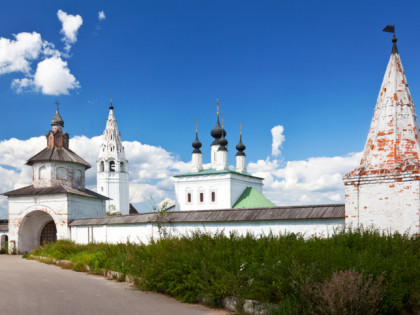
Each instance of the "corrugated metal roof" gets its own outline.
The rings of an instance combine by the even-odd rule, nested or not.
[[[8,230],[8,226],[7,222],[6,224],[2,223],[4,224],[0,224],[0,232],[7,232]]]
[[[37,162],[57,161],[62,162],[73,163],[77,163],[83,165],[87,168],[89,168],[92,166],[82,158],[72,151],[65,148],[61,148],[53,147],[51,148],[46,148],[34,156],[29,159],[26,164],[31,165]]]
[[[63,185],[58,185],[50,187],[40,188],[36,188],[32,185],[4,193],[2,194],[9,197],[18,196],[44,195],[64,193],[68,193],[87,197],[105,199],[110,199],[106,197],[88,189],[84,188],[77,189]]]
[[[206,210],[166,212],[165,221],[169,223],[182,222],[226,222],[255,221],[301,220],[316,219],[342,219],[345,217],[344,204],[334,204],[330,205],[293,206],[289,207],[256,208],[240,209]],[[139,223],[149,223],[157,221],[157,214],[154,212],[145,213],[130,215],[84,219],[79,219],[72,221],[71,226],[106,225],[134,224]]]
[[[267,207],[275,207],[275,204],[265,197],[264,195],[254,188],[250,187],[247,187],[243,192],[236,202],[232,208],[236,209],[241,208],[246,208]]]

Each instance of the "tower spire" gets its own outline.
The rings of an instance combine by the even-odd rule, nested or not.
[[[400,57],[396,45],[397,38],[394,36],[392,40],[393,46],[392,51],[378,97],[364,152],[360,167],[345,176],[359,176],[367,174],[382,174],[399,173],[408,170],[420,170],[420,160],[419,129],[414,104],[412,100]],[[394,28],[387,28],[383,31],[394,32]]]
[[[112,101],[112,94],[110,94],[110,104],[109,109],[112,110],[114,109]]]

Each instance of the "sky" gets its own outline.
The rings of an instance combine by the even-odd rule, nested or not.
[[[0,12],[0,161],[0,193],[31,184],[31,169],[24,165],[26,160],[46,146],[45,133],[49,131],[57,100],[74,151],[95,166],[98,154],[100,137],[105,127],[111,93],[119,128],[130,165],[130,200],[141,211],[151,211],[151,196],[157,203],[166,198],[175,199],[170,176],[189,171],[196,119],[205,165],[210,162],[211,130],[216,122],[216,99],[219,99],[229,144],[229,164],[233,167],[241,122],[249,173],[265,178],[264,194],[278,205],[344,203],[344,186],[341,177],[359,164],[380,86],[392,48],[391,34],[380,31],[388,24],[395,24],[399,50],[414,102],[420,97],[420,40],[419,2],[413,1],[263,1],[74,1],[18,1],[3,3]],[[96,176],[94,167],[87,172],[87,187],[96,189]],[[0,218],[7,218],[7,201],[3,196],[0,200]]]

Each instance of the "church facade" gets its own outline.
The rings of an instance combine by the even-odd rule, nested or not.
[[[263,178],[253,176],[247,173],[244,152],[246,148],[242,141],[242,132],[240,132],[240,140],[236,147],[237,151],[236,156],[236,166],[235,171],[230,170],[228,162],[228,142],[226,138],[227,134],[223,126],[220,125],[219,114],[219,103],[217,99],[217,122],[215,127],[211,130],[211,135],[214,139],[211,145],[211,167],[203,170],[202,153],[200,149],[202,145],[198,138],[198,131],[196,127],[196,136],[192,146],[194,149],[192,153],[192,167],[190,173],[177,175],[173,176],[176,199],[176,210],[182,211],[187,210],[199,210],[222,209],[253,207],[270,207],[275,206],[272,202],[262,195],[263,183]]]

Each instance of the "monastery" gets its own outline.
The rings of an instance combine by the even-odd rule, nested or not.
[[[129,167],[115,117],[112,101],[97,160],[97,193],[85,188],[85,171],[92,166],[69,149],[69,135],[63,131],[64,121],[57,110],[51,122],[52,130],[46,134],[46,148],[27,161],[33,172],[32,185],[4,193],[8,197],[9,211],[8,224],[0,224],[1,245],[8,238],[10,252],[27,252],[43,243],[60,239],[71,239],[78,243],[101,242],[148,242],[153,238],[171,235],[179,235],[198,230],[212,233],[217,231],[255,234],[302,233],[307,237],[315,235],[326,237],[345,225],[355,228],[373,226],[385,232],[397,232],[420,236],[420,163],[419,128],[414,104],[411,98],[394,35],[391,54],[379,94],[360,166],[344,176],[346,204],[277,207],[263,195],[263,179],[247,174],[245,148],[240,133],[237,148],[235,171],[228,167],[226,131],[219,121],[219,103],[217,108],[216,127],[210,132],[214,140],[211,146],[211,167],[203,170],[201,144],[196,132],[192,155],[192,170],[188,173],[173,176],[177,204],[174,211],[167,211],[162,217],[155,213],[137,213],[129,202]],[[106,212],[121,212],[121,216],[106,216]]]

